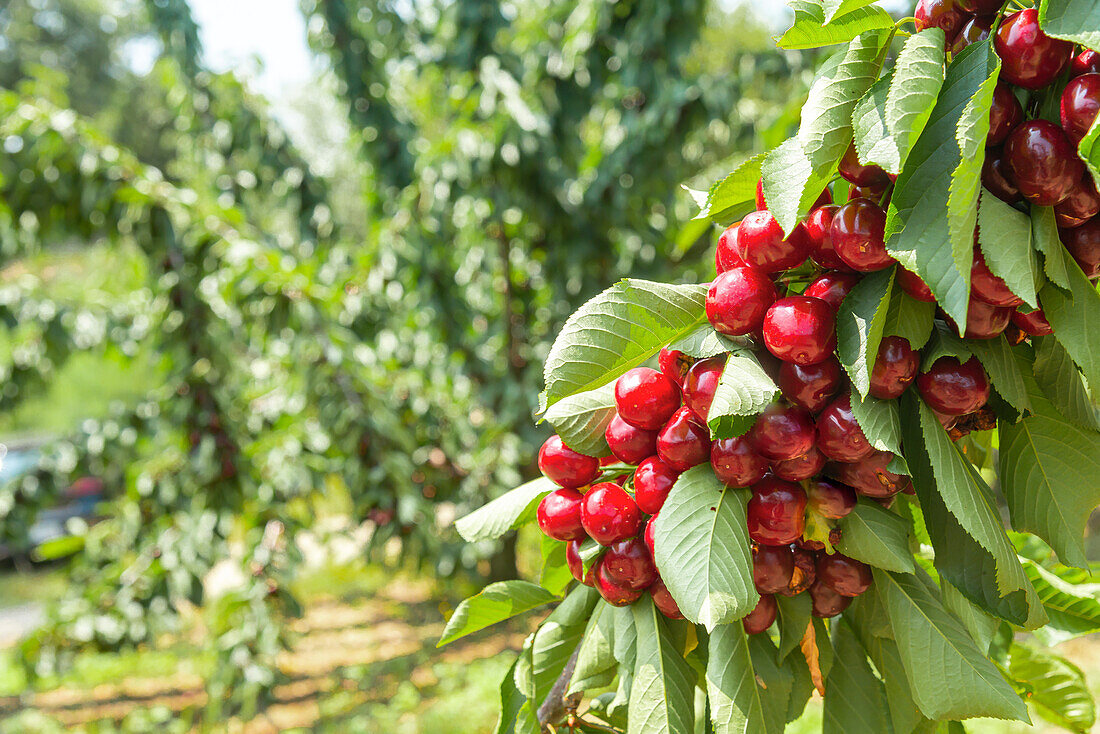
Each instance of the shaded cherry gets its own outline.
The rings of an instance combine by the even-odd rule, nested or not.
[[[830,231],[834,248],[838,256],[849,266],[858,272],[871,272],[891,266],[895,261],[886,250],[884,238],[886,215],[884,210],[874,201],[864,198],[860,198],[850,201],[841,207],[835,214]]]
[[[681,472],[709,460],[711,445],[709,429],[695,415],[689,408],[683,407],[676,411],[659,433],[657,440],[657,454],[669,467]]]
[[[772,461],[792,459],[805,453],[814,446],[814,422],[809,413],[801,408],[773,403],[760,414],[747,434],[748,441],[758,454]]]
[[[992,273],[988,266],[984,256],[980,249],[975,248],[971,273],[971,283],[973,296],[987,303],[997,306],[1009,306],[1014,307],[1023,303],[1023,299],[1019,297],[1010,290],[1003,280]]]
[[[769,461],[755,451],[745,436],[716,440],[711,447],[711,464],[717,478],[729,487],[747,487],[759,481],[768,473]]]
[[[617,379],[614,392],[617,411],[620,418],[631,425],[646,430],[659,430],[676,410],[680,407],[681,401],[680,389],[677,384],[659,371],[644,367],[639,367],[630,370]]]
[[[830,555],[819,555],[817,561],[817,580],[845,597],[854,597],[860,595],[869,588],[872,582],[871,568],[864,563],[839,553]]]
[[[658,364],[661,372],[679,386],[683,387],[688,371],[697,360],[679,350],[673,350],[667,348],[662,348],[658,356]]]
[[[719,237],[715,255],[716,271],[720,274],[735,267],[744,267],[745,263],[736,252],[736,237],[740,221],[726,228]]]
[[[994,48],[1002,61],[1001,78],[1026,89],[1039,89],[1051,83],[1069,62],[1073,48],[1072,43],[1048,37],[1039,27],[1037,9],[1029,8],[1009,15],[1003,19],[994,37]]]
[[[620,485],[610,482],[602,482],[594,485],[583,497],[581,508],[581,521],[584,531],[601,545],[607,546],[636,535],[642,524],[641,512],[633,498]]]
[[[651,585],[658,577],[657,570],[643,539],[635,537],[611,544],[604,554],[601,563],[606,573],[612,580],[633,590],[641,590]]]
[[[585,531],[582,524],[582,504],[584,497],[578,490],[562,488],[551,492],[542,499],[537,509],[537,521],[540,528],[548,537],[562,541],[578,540],[585,538]]]
[[[772,473],[781,479],[792,481],[802,481],[814,476],[820,472],[825,465],[826,459],[816,448],[812,448],[801,456],[782,461],[777,461],[772,464]]]
[[[602,562],[599,562],[595,574],[595,587],[601,596],[608,604],[618,607],[628,606],[642,596],[643,590],[634,590],[614,580],[607,572]]]
[[[852,143],[841,160],[839,166],[839,174],[847,181],[854,186],[876,188],[881,187],[883,191],[890,184],[890,180],[885,170],[874,164],[865,165],[860,162],[854,143]]]
[[[984,40],[990,36],[993,16],[970,17],[951,42],[951,51],[953,55],[957,55],[969,45]]]
[[[1089,73],[1078,76],[1070,81],[1064,89],[1060,102],[1060,118],[1062,127],[1070,141],[1076,146],[1087,133],[1100,111],[1100,73]]]
[[[935,298],[931,290],[927,285],[920,277],[908,270],[899,266],[896,271],[896,281],[903,291],[911,297],[918,301],[925,302],[935,302]]]
[[[1010,87],[1001,80],[995,87],[990,113],[990,127],[987,135],[986,146],[1000,145],[1007,137],[1024,119],[1023,109]]]
[[[1031,336],[1045,336],[1053,334],[1053,330],[1042,309],[1037,309],[1027,313],[1016,311],[1012,313],[1012,322],[1025,333]]]
[[[823,409],[839,390],[843,382],[844,376],[841,366],[835,358],[831,358],[814,365],[805,366],[783,361],[779,369],[777,383],[785,398],[794,404],[812,413],[816,413]]]
[[[683,615],[674,599],[664,583],[662,579],[658,578],[648,589],[651,596],[656,607],[668,618],[676,620],[683,619]]]
[[[956,4],[959,9],[970,14],[980,16],[989,16],[997,12],[1000,8],[1002,4],[1000,0],[956,0]]]
[[[1091,279],[1100,276],[1100,218],[1095,218],[1078,227],[1060,231],[1060,239],[1067,250],[1081,268],[1086,276]]]
[[[995,306],[978,299],[973,294],[969,301],[967,315],[967,323],[964,337],[971,339],[992,339],[1002,334],[1010,322],[1013,308]]]
[[[829,458],[836,461],[847,462],[857,461],[868,455],[874,450],[856,421],[852,412],[849,393],[845,393],[828,405],[818,416],[816,422],[816,439],[818,449]]]
[[[565,488],[574,488],[586,485],[598,477],[600,462],[599,458],[586,456],[567,447],[558,435],[553,435],[545,441],[539,451],[538,464],[541,472],[548,478]]]
[[[1066,198],[1054,207],[1056,221],[1059,227],[1068,229],[1081,226],[1100,212],[1100,195],[1090,174],[1086,173]]]
[[[1019,188],[1014,182],[1005,162],[1002,148],[990,148],[987,152],[983,165],[982,174],[982,183],[984,187],[1000,199],[1008,203],[1014,203],[1023,200]]]
[[[725,366],[726,357],[723,355],[696,362],[690,369],[684,383],[684,403],[702,421],[706,422],[715,391]]]
[[[634,486],[635,500],[639,508],[646,514],[654,515],[658,513],[680,473],[668,465],[659,456],[651,456],[640,463],[634,474]]]
[[[778,607],[773,595],[763,594],[756,606],[741,620],[745,633],[751,635],[763,633],[776,621]]]
[[[973,412],[984,406],[989,397],[990,388],[985,371],[977,358],[972,358],[965,363],[961,363],[955,357],[946,356],[938,359],[927,372],[918,375],[916,382],[918,390],[925,401],[932,409],[948,416],[958,416]]]
[[[787,588],[790,584],[794,568],[794,557],[790,546],[778,546],[758,545],[753,547],[752,552],[753,580],[757,591],[762,594],[773,594]]]
[[[849,267],[839,258],[834,249],[831,237],[831,226],[833,218],[840,206],[830,205],[819,207],[811,211],[804,225],[811,242],[810,256],[814,262],[824,268],[843,271],[850,271]]]
[[[636,465],[644,459],[655,454],[657,431],[644,430],[635,427],[624,421],[616,414],[612,419],[605,430],[605,438],[613,455],[622,462],[629,464]]]
[[[851,598],[841,595],[817,579],[808,589],[812,602],[812,615],[821,618],[829,618],[834,617],[843,612],[851,602]]]
[[[831,271],[823,274],[813,281],[802,295],[819,298],[827,302],[835,310],[839,310],[841,304],[861,277],[858,273]]]
[[[887,467],[894,457],[890,452],[876,450],[871,454],[858,462],[848,463],[838,463],[830,466],[830,472],[841,481],[855,489],[860,495],[875,498],[888,498],[911,487],[910,477],[889,471]]]
[[[827,519],[840,519],[848,515],[855,506],[857,501],[856,492],[851,486],[825,477],[821,477],[810,482],[806,486],[808,506],[819,515]]]
[[[742,220],[736,234],[736,252],[747,265],[762,273],[772,273],[797,267],[809,256],[811,245],[809,235],[801,224],[797,225],[788,237],[784,238],[782,228],[772,214],[766,211],[758,211],[749,214]]]
[[[798,539],[802,534],[804,527],[804,514],[807,499],[801,485],[769,476],[752,486],[752,495],[747,506],[747,525],[750,537],[753,541],[765,545],[787,545]]]
[[[812,551],[793,545],[791,546],[793,557],[794,567],[790,583],[787,589],[777,592],[785,596],[794,596],[807,590],[814,582],[816,578],[816,554]]]
[[[916,30],[921,31],[930,28],[939,28],[943,30],[947,39],[952,39],[960,30],[967,17],[954,0],[919,0],[914,11]]]
[[[708,320],[717,331],[727,335],[736,336],[749,334],[760,326],[768,309],[777,298],[776,286],[764,274],[748,267],[735,267],[717,276],[709,288],[706,300],[706,312]]]
[[[1100,53],[1087,48],[1074,57],[1071,63],[1071,76],[1074,77],[1088,73],[1096,73],[1100,72]]]
[[[834,309],[822,299],[810,296],[791,296],[776,301],[767,312],[763,324],[763,334],[765,345],[772,354],[785,361],[805,365],[817,364],[831,357],[836,347],[836,315]]]
[[[568,567],[572,575],[578,582],[590,587],[594,586],[595,564],[585,574],[582,561],[579,551],[583,540],[570,540],[566,547],[566,558]]]
[[[1076,150],[1060,127],[1042,119],[1025,122],[1018,126],[1007,138],[1004,147],[1004,158],[1007,171],[1023,196],[1032,203],[1042,206],[1054,206],[1067,197],[1086,171]]]
[[[919,370],[919,356],[906,339],[899,336],[889,336],[882,338],[870,378],[870,395],[880,399],[893,399],[902,395],[916,377]]]

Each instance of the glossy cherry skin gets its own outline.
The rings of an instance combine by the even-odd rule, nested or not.
[[[787,406],[774,402],[761,413],[747,435],[748,441],[758,454],[772,461],[781,461],[801,456],[814,446],[814,424],[812,418],[808,412],[796,406]]]
[[[844,272],[830,271],[821,275],[809,285],[803,295],[823,299],[835,310],[839,310],[841,304],[861,277],[860,275],[852,272]]]
[[[747,487],[759,481],[768,473],[769,461],[754,450],[745,436],[715,440],[711,450],[711,464],[716,476],[725,484],[732,487]]]
[[[760,326],[768,309],[777,298],[777,292],[773,282],[762,273],[747,267],[735,267],[717,276],[709,288],[706,300],[706,314],[711,325],[721,333],[733,336],[749,334]]]
[[[1038,309],[1028,313],[1017,311],[1013,312],[1011,320],[1019,329],[1030,336],[1046,336],[1054,333],[1053,329],[1046,317],[1042,309]]]
[[[1004,156],[1007,170],[1023,196],[1034,204],[1042,206],[1054,206],[1067,197],[1085,172],[1083,164],[1077,155],[1076,150],[1060,127],[1045,120],[1032,120],[1018,126],[1007,138],[1004,147]]]
[[[684,407],[676,411],[659,433],[657,440],[657,454],[669,467],[681,472],[707,461],[710,455],[711,443],[709,430],[688,407]]]
[[[1090,174],[1086,173],[1066,198],[1054,208],[1056,221],[1059,227],[1068,229],[1081,226],[1100,212],[1100,195]]]
[[[822,267],[833,270],[850,271],[850,269],[837,255],[833,246],[831,236],[831,223],[839,206],[829,205],[819,207],[811,211],[804,225],[810,239],[811,249],[810,255],[813,261]]]
[[[932,409],[946,415],[957,416],[973,412],[984,406],[989,397],[990,391],[987,375],[977,358],[972,358],[962,365],[955,357],[945,356],[937,360],[928,371],[918,375],[916,382],[918,390],[925,401]]]
[[[756,606],[741,620],[746,634],[753,635],[765,632],[776,620],[778,609],[774,596],[766,594],[761,596]]]
[[[695,358],[689,356],[678,350],[672,350],[667,348],[662,348],[658,356],[658,364],[661,372],[679,386],[683,386],[689,370],[696,361]]]
[[[631,425],[646,430],[659,430],[679,407],[681,402],[680,389],[677,384],[659,371],[644,367],[640,367],[629,370],[616,381],[614,392],[617,410],[620,418]]]
[[[657,515],[653,515],[646,523],[643,535],[643,540],[650,555],[654,560],[656,566],[655,543],[655,523],[657,519]]]
[[[610,545],[602,558],[602,566],[608,577],[632,590],[641,590],[651,585],[658,577],[657,570],[643,539],[638,536]]]
[[[993,274],[987,264],[984,256],[980,250],[975,248],[971,273],[971,283],[973,296],[987,303],[997,306],[1009,306],[1014,307],[1022,304],[1023,300],[1011,291],[1002,279]]]
[[[943,30],[947,39],[951,39],[959,32],[967,17],[954,0],[919,0],[914,11],[916,29],[920,31],[930,28],[939,28]]]
[[[1000,145],[1014,128],[1022,122],[1024,117],[1022,107],[1008,85],[999,81],[995,88],[990,113],[990,127],[987,136],[986,146]]]
[[[802,365],[817,364],[831,357],[836,347],[836,318],[834,309],[822,299],[804,296],[792,296],[776,301],[766,314],[763,325],[763,335],[765,344],[771,353],[782,360]]]
[[[991,16],[984,17],[971,17],[962,27],[956,36],[950,42],[950,48],[953,55],[957,55],[969,45],[988,38],[991,31]]]
[[[841,519],[850,513],[855,506],[857,501],[856,491],[851,487],[838,481],[822,477],[809,482],[806,486],[809,507],[819,515],[827,519]]]
[[[779,369],[777,382],[785,398],[792,403],[812,413],[816,413],[823,409],[839,390],[843,382],[844,373],[837,359],[828,359],[817,364],[805,366],[783,361]]]
[[[816,448],[812,448],[801,456],[782,461],[777,461],[772,464],[772,472],[775,476],[788,481],[802,481],[810,478],[820,473],[826,463],[826,458]]]
[[[1062,126],[1070,141],[1076,146],[1087,133],[1100,111],[1100,74],[1088,73],[1077,77],[1071,80],[1064,89],[1060,102],[1060,117]]]
[[[584,496],[581,506],[581,521],[584,531],[601,545],[608,546],[616,542],[630,538],[637,534],[642,524],[642,515],[634,499],[619,485],[611,482],[602,482],[594,485]]]
[[[636,465],[644,459],[656,454],[656,443],[657,431],[650,431],[637,428],[624,421],[616,414],[612,419],[605,430],[605,438],[612,453],[618,460],[628,464]]]
[[[1002,334],[1010,322],[1011,314],[1014,309],[1010,307],[1000,307],[989,304],[972,296],[969,302],[967,314],[967,324],[964,336],[969,339],[992,339]]]
[[[1096,218],[1078,227],[1061,231],[1060,236],[1062,243],[1081,268],[1086,276],[1091,279],[1100,276],[1100,218]]]
[[[782,228],[773,216],[768,211],[757,211],[747,215],[741,223],[736,234],[736,252],[747,265],[762,273],[772,273],[797,267],[809,256],[811,243],[808,233],[802,225],[797,225],[788,237],[784,239]]]
[[[712,400],[725,365],[725,356],[719,356],[696,362],[689,371],[684,384],[684,404],[691,409],[698,418],[706,422]]]
[[[582,541],[580,540],[573,540],[568,542],[566,549],[566,558],[568,567],[573,577],[579,582],[587,586],[594,587],[595,563],[585,574],[579,551]]]
[[[1086,49],[1073,58],[1071,65],[1071,76],[1075,77],[1087,73],[1100,73],[1100,53],[1089,49]]]
[[[886,250],[884,238],[886,215],[884,210],[875,202],[865,198],[859,198],[851,201],[841,207],[835,214],[830,231],[834,248],[838,256],[850,267],[859,272],[870,272],[880,270],[892,265],[895,261]]]
[[[659,577],[649,588],[648,590],[656,607],[668,618],[676,620],[683,619],[683,615],[675,601],[662,580]]]
[[[634,474],[634,480],[635,500],[639,508],[646,514],[654,515],[659,512],[680,473],[668,465],[659,456],[651,456],[640,463]]]
[[[905,293],[916,300],[924,302],[935,302],[935,298],[931,290],[919,276],[899,266],[896,271],[895,279],[898,284]]]
[[[1033,7],[1005,16],[994,37],[994,49],[1002,61],[1001,78],[1026,89],[1039,89],[1051,83],[1069,62],[1073,48],[1072,43],[1051,38],[1042,32],[1039,26],[1037,10]]]
[[[872,575],[870,567],[859,561],[839,553],[830,555],[820,555],[817,560],[817,579],[841,595],[847,597],[856,597],[868,589],[872,582]]]
[[[557,435],[553,435],[545,441],[539,452],[538,465],[542,473],[548,478],[565,488],[575,488],[588,484],[599,476],[599,459],[583,455],[567,447]]]
[[[740,221],[726,228],[719,237],[716,250],[715,261],[717,274],[720,274],[734,267],[745,267],[745,263],[736,252],[736,236]]]
[[[777,593],[790,597],[806,591],[816,580],[816,556],[814,552],[792,545],[791,549],[793,555],[794,567],[791,580],[787,588]]]
[[[819,450],[829,458],[835,461],[848,462],[858,461],[868,455],[874,450],[856,421],[851,409],[849,393],[845,393],[828,405],[818,416],[816,422],[816,439]]]
[[[750,538],[757,543],[764,545],[788,545],[800,537],[804,529],[804,515],[807,498],[801,486],[769,475],[752,487],[752,495],[747,506],[747,525]]]
[[[867,457],[855,463],[838,463],[830,467],[830,472],[842,482],[852,487],[861,495],[874,498],[888,498],[911,487],[910,477],[889,471],[887,467],[893,459],[893,453],[876,450]]]
[[[606,570],[604,564],[599,562],[595,574],[595,587],[603,599],[610,605],[620,607],[629,605],[642,596],[643,590],[634,590],[614,580]]]
[[[865,165],[860,163],[856,149],[853,142],[849,147],[839,164],[839,174],[851,184],[860,187],[884,187],[889,185],[890,181],[885,170],[876,164]]]
[[[987,152],[983,165],[982,174],[982,183],[985,188],[1003,201],[1014,204],[1022,199],[1019,187],[1015,183],[1004,159],[1003,152],[1000,148],[990,148]]]
[[[825,618],[835,617],[844,611],[851,604],[851,598],[840,595],[831,588],[820,581],[815,581],[808,590],[812,600],[812,613],[814,617]]]
[[[956,0],[956,6],[961,10],[972,15],[983,16],[988,16],[997,12],[1000,8],[1002,3],[998,0]]]
[[[578,490],[562,488],[551,492],[543,498],[537,509],[537,521],[540,528],[547,536],[556,540],[566,541],[583,539],[586,535],[582,522],[582,504],[584,497]]]
[[[919,370],[919,356],[906,339],[898,336],[888,336],[881,340],[877,356],[870,378],[870,395],[880,399],[893,399],[902,395],[916,377]]]
[[[758,592],[762,594],[773,594],[787,588],[790,584],[794,568],[794,557],[790,546],[776,546],[758,545],[753,548],[752,553],[753,576],[754,584]]]

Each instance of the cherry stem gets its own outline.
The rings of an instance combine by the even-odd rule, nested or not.
[[[1016,3],[1018,7],[1024,8],[1018,2],[1018,0],[1005,0],[997,14],[990,30],[989,36],[991,44],[996,34],[1001,23],[1005,16],[1006,11],[1011,4]]]

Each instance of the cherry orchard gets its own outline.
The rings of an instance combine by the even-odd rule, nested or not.
[[[744,164],[697,196],[701,218],[719,226],[711,283],[682,285],[626,279],[586,303],[569,319],[547,357],[540,418],[557,429],[538,453],[542,477],[513,490],[456,523],[468,542],[487,541],[534,521],[543,534],[540,580],[497,582],[461,604],[448,622],[441,644],[545,604],[555,603],[501,684],[500,731],[779,732],[800,716],[814,688],[824,696],[824,732],[930,732],[976,716],[1029,721],[1029,707],[1076,731],[1089,730],[1096,717],[1082,674],[1038,643],[1100,630],[1100,600],[1087,587],[1084,522],[1100,501],[1100,426],[1090,385],[1100,384],[1100,354],[1092,326],[1100,320],[1100,195],[1095,184],[1100,173],[1100,2],[1051,0],[1038,9],[972,0],[919,0],[912,17],[897,21],[880,7],[856,0],[793,0],[794,24],[779,41],[786,48],[836,47],[812,82],[796,136]],[[1008,508],[1012,530],[1002,523],[998,499]]]

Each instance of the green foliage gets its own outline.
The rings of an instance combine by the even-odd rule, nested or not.
[[[441,646],[496,623],[556,600],[556,596],[539,586],[521,580],[511,580],[491,584],[476,595],[463,601],[451,616],[438,643]]]
[[[752,732],[767,732],[782,731],[782,723],[765,716],[758,684],[749,651],[748,638],[740,624],[720,625],[709,635],[706,677],[707,697],[716,734],[748,734]]]
[[[733,353],[727,359],[706,418],[714,438],[729,438],[743,434],[753,425],[757,416],[772,402],[780,391],[750,351],[741,353]]]
[[[843,301],[837,315],[837,354],[859,395],[867,395],[870,387],[871,370],[877,357],[891,299],[891,290],[893,285],[894,269],[890,268],[871,274],[860,281]]]
[[[914,568],[908,541],[909,531],[904,519],[871,501],[861,500],[849,515],[842,519],[839,525],[843,534],[836,548],[846,555],[887,570],[903,573],[912,573]]]

